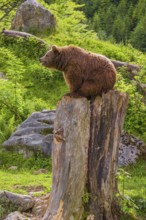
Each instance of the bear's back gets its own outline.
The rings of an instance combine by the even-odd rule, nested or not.
[[[96,74],[101,74],[103,75],[109,72],[110,72],[116,73],[116,70],[112,62],[106,57],[100,54],[97,54],[89,52],[81,48],[74,46],[64,46],[66,47],[62,47],[64,55],[64,59],[69,61],[67,66],[70,70],[70,65],[73,69],[77,70],[78,68],[80,72],[80,74],[89,75],[91,76],[93,73],[94,77]]]

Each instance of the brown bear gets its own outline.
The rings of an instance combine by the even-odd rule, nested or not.
[[[116,69],[112,63],[109,59],[102,55],[92,53],[84,50],[84,49],[74,46],[66,46],[62,47],[52,46],[52,49],[47,52],[40,60],[42,64],[46,67],[56,69],[64,72],[64,77],[67,84],[70,90],[70,95],[76,95],[83,96],[89,98],[94,97],[103,93],[105,93],[113,88],[116,81]]]

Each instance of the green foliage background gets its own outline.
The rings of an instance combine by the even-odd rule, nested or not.
[[[89,0],[74,0],[75,2],[85,4],[83,10],[85,13],[87,17],[90,22],[91,27],[96,31],[99,38],[102,39],[111,40],[117,42],[117,43],[122,42],[125,44],[130,43],[136,48],[141,50],[145,52],[146,50],[146,31],[145,27],[146,15],[146,1],[144,0]]]
[[[57,0],[52,4],[47,4],[47,1],[39,0],[40,3],[48,9],[55,15],[57,22],[56,31],[50,34],[48,33],[38,34],[38,36],[46,41],[46,45],[32,37],[28,39],[7,37],[0,34],[0,72],[3,72],[6,76],[6,78],[0,80],[0,141],[1,143],[10,136],[11,132],[25,119],[34,111],[39,111],[46,108],[49,109],[55,109],[57,102],[68,89],[66,86],[61,72],[49,70],[40,65],[39,59],[46,51],[50,45],[55,44],[61,46],[70,44],[79,46],[96,53],[101,53],[112,59],[139,64],[142,68],[135,80],[146,84],[146,58],[143,53],[135,49],[130,44],[126,47],[122,44],[113,44],[107,41],[99,40],[95,31],[91,30],[87,21],[87,19],[82,9],[85,7],[70,0]],[[125,69],[119,69],[117,77],[117,81],[116,88],[121,91],[129,93],[130,98],[129,105],[125,122],[125,130],[140,137],[144,140],[146,140],[146,107],[143,101],[143,97],[140,93],[135,82],[130,80]],[[10,27],[10,21],[7,17],[0,24],[3,28],[7,21],[7,26]],[[11,13],[10,19],[16,10],[16,7]],[[104,6],[109,4],[113,7],[109,0]],[[121,5],[123,1],[119,3],[117,1],[117,6]],[[99,1],[98,7],[103,3]]]

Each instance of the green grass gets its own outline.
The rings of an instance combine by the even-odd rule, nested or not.
[[[52,175],[49,171],[48,174],[43,174],[35,175],[31,172],[28,170],[11,171],[5,170],[0,170],[0,190],[5,190],[16,193],[25,194],[29,194],[30,191],[34,192],[34,195],[40,195],[50,192],[52,181]]]
[[[137,161],[137,163],[133,165],[127,167],[122,171],[120,175],[119,186],[120,193],[124,199],[122,201],[122,208],[124,212],[131,215],[131,219],[143,220],[146,219],[146,164],[144,159],[140,159],[142,160]],[[130,220],[130,217],[123,217],[125,218],[121,218],[121,220]]]
[[[24,159],[23,156],[15,153],[5,152],[0,152],[0,190],[5,190],[17,193],[28,194],[31,190],[36,195],[41,195],[50,192],[51,187],[52,183],[52,172],[51,159],[49,158],[45,158],[40,154],[35,157],[27,158],[29,159]],[[35,175],[34,172],[40,169],[45,169],[49,172],[48,173]],[[12,166],[16,166],[19,168],[16,170],[10,170],[8,169]]]

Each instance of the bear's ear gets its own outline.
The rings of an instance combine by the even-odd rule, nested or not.
[[[53,44],[52,49],[55,53],[60,53],[60,51],[58,47],[54,45]]]

